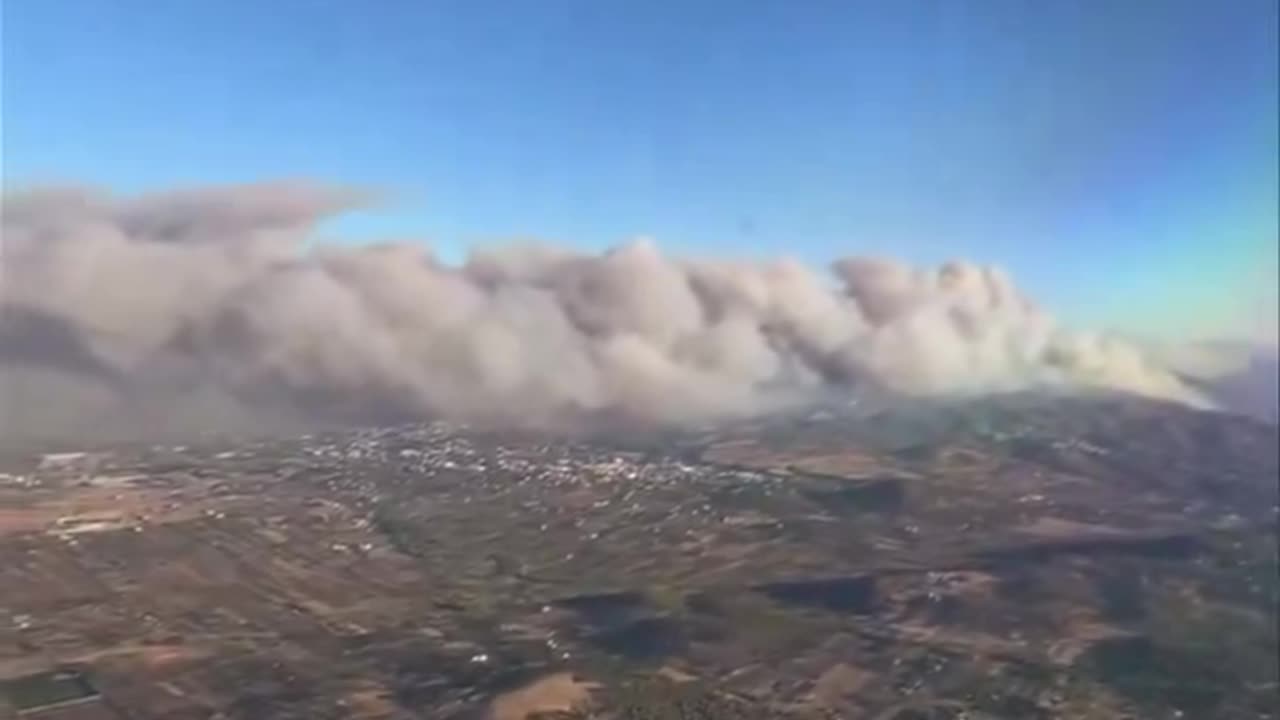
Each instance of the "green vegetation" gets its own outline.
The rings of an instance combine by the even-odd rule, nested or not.
[[[74,700],[96,696],[97,692],[85,677],[79,673],[69,672],[49,672],[10,680],[0,683],[0,696],[7,698],[10,704],[20,711],[30,710]]]

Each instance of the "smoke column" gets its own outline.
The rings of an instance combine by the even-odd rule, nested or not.
[[[643,240],[595,256],[548,246],[520,245],[477,251],[460,267],[439,263],[418,243],[352,247],[313,244],[316,222],[369,201],[364,193],[297,182],[194,189],[124,198],[84,187],[29,190],[4,197],[0,276],[0,437],[103,437],[436,417],[544,426],[606,416],[640,423],[673,424],[764,413],[863,387],[910,395],[968,394],[1035,388],[1116,390],[1193,404],[1205,402],[1177,377],[1124,341],[1060,328],[996,269],[959,261],[924,270],[883,259],[839,259],[825,275],[785,259],[765,263],[684,261],[667,257]]]

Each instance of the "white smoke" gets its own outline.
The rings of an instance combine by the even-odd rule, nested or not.
[[[444,416],[527,424],[570,422],[604,416],[640,422],[676,423],[758,413],[863,386],[909,394],[977,393],[1038,387],[1110,389],[1195,404],[1204,402],[1169,370],[1154,364],[1131,343],[1061,328],[1019,292],[1002,271],[959,261],[928,271],[881,259],[840,259],[824,277],[789,259],[766,263],[681,261],[663,256],[649,241],[637,241],[596,256],[553,247],[515,246],[477,251],[461,268],[442,265],[417,244],[350,247],[312,244],[316,222],[364,202],[361,193],[304,184],[268,184],[203,189],[126,198],[81,188],[29,191],[4,197],[0,277],[0,436],[139,434],[215,427]]]

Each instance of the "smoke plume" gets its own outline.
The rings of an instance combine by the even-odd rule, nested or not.
[[[31,190],[4,197],[0,283],[0,437],[59,437],[128,435],[331,422],[378,421],[440,416],[521,424],[570,423],[604,417],[651,423],[678,423],[754,414],[867,388],[905,394],[964,394],[1040,387],[1109,389],[1186,402],[1203,402],[1176,374],[1152,362],[1131,343],[1060,328],[996,269],[959,261],[924,270],[883,259],[853,258],[836,261],[826,276],[788,259],[765,263],[684,261],[663,256],[650,242],[637,241],[596,256],[548,246],[522,245],[476,251],[461,267],[439,263],[419,244],[348,246],[315,243],[317,222],[368,201],[364,194],[337,188],[285,183],[212,188],[123,198],[82,188]]]

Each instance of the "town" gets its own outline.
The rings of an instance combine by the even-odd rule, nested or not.
[[[6,455],[0,477],[0,715],[37,719],[382,718],[936,718],[1275,717],[1276,456],[1272,426],[1134,400],[1079,401],[1050,404],[862,417],[800,416],[678,434],[558,437],[430,424],[270,438]]]

